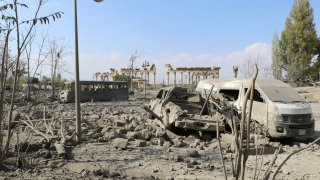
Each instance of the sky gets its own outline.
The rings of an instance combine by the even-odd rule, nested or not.
[[[280,34],[284,27],[284,23],[289,14],[294,0],[240,0],[236,1],[232,0],[137,0],[105,0],[100,3],[90,0],[78,0],[78,16],[80,67],[80,80],[92,80],[94,72],[110,71],[110,67],[118,69],[129,66],[129,58],[136,50],[140,56],[135,62],[134,67],[140,67],[146,59],[150,64],[155,63],[157,70],[157,80],[159,84],[165,77],[165,64],[169,63],[174,67],[211,67],[216,66],[221,67],[220,77],[232,77],[232,66],[236,65],[240,67],[248,56],[252,58],[259,57],[267,67],[271,62],[271,44],[274,33]],[[58,11],[64,12],[62,18],[41,28],[43,30],[49,31],[50,35],[59,38],[64,38],[68,45],[70,54],[64,57],[65,66],[72,74],[62,73],[62,76],[68,79],[74,79],[74,5],[72,0],[50,0],[40,12],[40,15],[46,15]],[[314,11],[314,19],[318,35],[320,27],[320,0],[309,0]]]

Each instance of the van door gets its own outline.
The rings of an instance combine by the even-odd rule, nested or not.
[[[253,95],[253,99],[252,114],[251,118],[256,121],[262,124],[266,127],[267,127],[267,122],[268,116],[267,111],[268,113],[268,106],[266,98],[265,98],[259,90],[255,89]],[[247,105],[247,109],[249,106],[250,101],[249,102],[248,100]],[[250,97],[249,95],[249,99],[250,100]]]

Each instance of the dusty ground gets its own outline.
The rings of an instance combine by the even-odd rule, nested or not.
[[[11,171],[0,171],[0,179],[223,179],[224,176],[216,139],[210,137],[215,135],[206,134],[201,138],[196,134],[190,134],[174,138],[173,143],[170,142],[163,129],[158,126],[155,122],[147,118],[147,114],[142,108],[143,100],[139,98],[124,102],[90,103],[82,103],[83,121],[82,129],[84,133],[83,138],[83,143],[75,146],[71,144],[67,149],[69,155],[64,159],[58,157],[53,149],[37,148],[32,152],[25,154],[23,167],[18,168],[14,165],[17,159],[13,157],[8,160],[8,167]],[[320,179],[320,146],[317,144],[292,156],[278,174],[277,179]],[[67,128],[71,131],[75,129],[72,119],[74,115],[74,104],[61,104],[48,102],[30,106],[31,112],[40,112],[38,116],[34,113],[34,119],[44,117],[41,113],[45,105],[48,114],[57,118],[64,119]],[[283,151],[278,157],[274,170],[292,151],[307,146],[308,142],[299,140],[289,144],[284,142]],[[231,158],[230,144],[228,144],[228,135],[223,135],[222,140],[228,175],[232,179],[230,158]],[[316,133],[314,138],[320,137],[320,103],[312,103],[316,127]],[[272,158],[272,154],[259,156],[258,164],[262,166],[261,171],[256,173],[261,178]],[[256,155],[251,155],[247,164],[246,179],[252,179],[255,173]],[[33,134],[32,138],[28,138],[25,133],[19,132],[19,143],[26,139],[32,144],[40,143],[41,138]],[[21,104],[18,110],[23,112],[30,108],[25,104]],[[269,145],[277,146],[278,142],[270,142]],[[18,135],[14,135],[14,142],[17,142]]]

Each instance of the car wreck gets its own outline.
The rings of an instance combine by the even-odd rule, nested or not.
[[[314,135],[314,121],[310,104],[299,94],[291,87],[281,81],[274,79],[257,79],[253,95],[252,119],[256,124],[256,125],[261,127],[261,131],[268,136],[278,138],[310,137]],[[214,89],[209,94],[218,94],[224,97],[241,115],[242,103],[246,92],[250,84],[250,79],[208,79],[200,81],[196,89],[196,92],[201,93],[204,98],[211,88]]]
[[[217,131],[215,130],[223,131],[225,128],[223,115],[214,112],[207,108],[205,99],[201,97],[201,93],[192,92],[188,92],[188,88],[176,87],[168,87],[160,89],[158,93],[155,98],[151,99],[150,104],[143,108],[148,111],[151,119],[156,118],[160,120],[168,130],[174,127],[178,128],[201,131]]]

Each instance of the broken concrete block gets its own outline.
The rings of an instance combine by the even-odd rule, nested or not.
[[[111,129],[113,128],[109,126],[105,127],[101,130],[102,135],[103,134],[104,134],[110,130]]]
[[[115,138],[112,143],[113,147],[117,148],[126,149],[126,148],[128,144],[128,139],[120,138]]]
[[[113,128],[111,131],[104,134],[104,137],[108,140],[118,138],[124,138],[126,137],[122,134],[117,133]]]
[[[200,145],[200,140],[198,139],[196,139],[193,143],[188,146],[191,148],[195,148]]]
[[[201,169],[208,170],[206,171],[211,171],[215,169],[213,168],[215,168],[213,164],[208,163],[204,163],[200,165]]]
[[[94,114],[90,116],[89,119],[93,120],[97,120],[100,119],[100,116],[96,114]]]
[[[231,145],[232,144],[234,140],[234,136],[230,134],[221,134],[221,136],[220,141],[223,142],[224,142]]]
[[[132,139],[139,137],[138,136],[138,132],[136,132],[128,131],[127,134],[127,138]]]
[[[184,145],[181,139],[179,138],[175,138],[173,139],[172,140],[172,141],[176,148],[177,147],[182,147]]]
[[[199,136],[195,134],[193,134],[189,135],[186,139],[186,141],[190,142],[188,143],[190,144],[197,140],[198,138],[199,140]]]
[[[127,130],[122,128],[117,129],[115,131],[119,134],[125,135],[127,132]]]
[[[125,127],[126,126],[126,122],[122,120],[119,120],[115,121],[115,126],[118,127]]]
[[[135,141],[134,142],[134,143],[136,147],[145,147],[147,144],[145,140],[137,140]]]
[[[161,146],[163,145],[163,139],[161,138],[153,138],[149,141],[151,141],[152,145],[156,145]]]
[[[146,140],[150,140],[152,137],[152,132],[148,131],[150,130],[144,129],[139,132],[141,138],[145,139]]]

